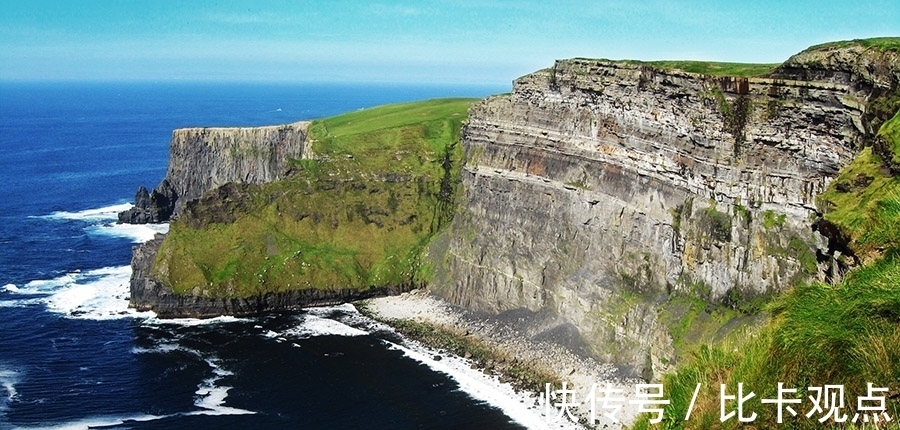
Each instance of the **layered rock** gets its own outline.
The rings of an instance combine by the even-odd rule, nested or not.
[[[308,122],[304,121],[280,126],[230,128],[189,128],[174,130],[170,144],[169,162],[165,179],[151,192],[144,196],[139,189],[134,208],[119,215],[119,221],[132,223],[155,222],[166,222],[169,217],[180,212],[186,202],[199,198],[206,192],[227,183],[266,183],[284,178],[291,170],[290,160],[306,158],[309,154],[309,144],[306,139]]]
[[[432,290],[458,305],[492,314],[512,312],[542,315],[549,311],[557,317],[549,323],[544,316],[531,334],[538,337],[560,327],[576,326],[593,356],[622,364],[647,377],[673,358],[672,338],[660,321],[660,304],[673,294],[684,294],[734,306],[755,297],[783,290],[799,280],[824,277],[830,266],[826,239],[813,230],[811,220],[816,217],[815,198],[873,135],[865,109],[868,98],[897,88],[897,63],[876,50],[851,48],[850,52],[822,56],[805,53],[794,57],[768,78],[743,78],[708,76],[626,62],[580,59],[566,60],[515,81],[512,94],[489,98],[472,108],[462,139],[468,159],[462,174],[465,200],[444,241],[437,241],[432,253],[445,256]]]

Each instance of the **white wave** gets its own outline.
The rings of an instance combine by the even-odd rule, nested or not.
[[[179,345],[175,344],[167,343],[157,344],[154,348],[148,348],[134,347],[131,352],[134,354],[153,353],[168,353],[177,350],[182,349]]]
[[[401,351],[406,356],[428,367],[432,370],[447,375],[459,385],[459,389],[475,399],[482,401],[499,409],[514,421],[530,429],[582,429],[578,424],[568,421],[561,421],[553,423],[543,415],[543,408],[538,407],[536,393],[518,392],[508,383],[500,383],[498,376],[490,376],[477,369],[473,369],[470,362],[460,357],[436,351],[417,342],[408,340],[402,345],[382,340],[389,348]],[[386,330],[395,332],[392,328],[362,315],[350,304],[310,311],[319,315],[333,314],[335,310],[340,311],[340,318],[362,327],[371,332]],[[433,358],[437,355],[441,355],[440,361]]]
[[[44,424],[34,427],[16,427],[22,430],[31,429],[54,430],[85,430],[123,425],[129,422],[143,422],[156,420],[168,417],[169,416],[160,416],[145,414],[135,414],[133,415],[111,416],[105,416],[89,417],[64,423],[48,424]]]
[[[14,284],[7,284],[3,286],[3,290],[9,292],[14,292],[12,293],[18,292],[18,287]]]
[[[222,368],[218,363],[219,359],[209,358],[205,360],[212,369],[214,376],[204,380],[198,387],[195,393],[197,396],[194,405],[204,410],[191,412],[187,415],[235,415],[256,414],[252,411],[230,407],[224,405],[229,391],[232,387],[226,386],[217,386],[216,383],[224,377],[234,375],[231,371]]]
[[[473,369],[468,361],[459,357],[437,352],[411,340],[407,346],[384,341],[391,348],[399,350],[406,356],[428,367],[432,370],[447,375],[459,385],[459,389],[474,399],[482,401],[499,409],[514,421],[530,429],[575,429],[581,427],[571,422],[558,422],[551,425],[542,413],[542,408],[538,407],[536,396],[532,393],[518,393],[509,383],[501,383],[496,376],[489,376],[477,369]],[[361,315],[352,304],[308,309],[299,326],[284,331],[283,336],[305,338],[324,335],[355,336],[364,335],[374,331],[387,330],[394,331],[390,327]],[[267,331],[262,335],[271,338],[278,338],[278,333]],[[367,330],[362,330],[331,318],[338,318]],[[434,355],[441,355],[441,360],[435,360]],[[294,342],[292,346],[301,347]]]
[[[15,291],[6,290],[17,294],[34,295],[44,295],[45,297],[31,300],[45,304],[49,311],[69,317],[100,320],[133,317],[149,318],[156,315],[151,312],[139,312],[128,307],[129,290],[131,271],[130,265],[104,268],[84,272],[76,271],[53,279],[31,281]],[[17,301],[21,305],[26,301]]]
[[[0,399],[0,411],[6,410],[9,403],[15,400],[18,395],[15,385],[19,382],[19,372],[12,370],[0,370],[0,385],[5,389],[6,393],[5,399]]]
[[[213,325],[237,322],[245,322],[250,321],[250,319],[244,318],[239,318],[232,316],[220,316],[218,317],[202,319],[194,318],[184,318],[162,319],[153,317],[146,320],[144,324],[153,325],[170,325],[193,326]]]
[[[303,317],[301,324],[293,328],[284,331],[283,336],[287,337],[306,338],[329,335],[344,336],[358,336],[367,335],[368,332],[355,328],[335,320],[308,314]]]
[[[401,351],[408,357],[425,365],[434,371],[445,374],[458,383],[459,389],[475,399],[483,401],[499,409],[514,421],[530,429],[567,428],[578,429],[583,428],[575,423],[569,422],[559,422],[551,424],[542,414],[542,408],[537,406],[536,396],[518,392],[508,383],[501,383],[496,376],[489,376],[476,369],[472,369],[470,364],[465,360],[456,356],[439,354],[443,357],[439,360],[433,359],[438,353],[416,343],[412,343],[411,346],[404,346],[385,341],[388,345]]]
[[[126,211],[132,208],[134,204],[128,203],[123,203],[105,207],[85,210],[75,212],[61,211],[54,212],[49,215],[43,216],[43,218],[54,219],[79,220],[97,220],[118,219],[118,212]]]
[[[109,236],[127,238],[131,239],[133,243],[143,243],[153,239],[157,233],[167,233],[169,228],[169,223],[155,224],[124,224],[109,223],[105,224],[92,226],[87,229],[87,233]]]

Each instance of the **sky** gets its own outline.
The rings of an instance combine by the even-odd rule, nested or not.
[[[680,59],[739,62],[778,63],[809,46],[829,41],[884,36],[900,36],[900,0],[764,0],[742,1],[698,0],[491,1],[487,0],[403,1],[314,1],[200,0],[84,1],[0,0],[0,80],[84,80],[349,82],[498,84],[551,65],[555,59],[578,57],[651,60]]]

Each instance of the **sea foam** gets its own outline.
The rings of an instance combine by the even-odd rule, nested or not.
[[[141,243],[146,242],[154,238],[156,234],[160,233],[164,234],[168,232],[169,224],[165,223],[161,224],[127,224],[105,223],[107,224],[95,225],[86,228],[89,234],[101,235],[126,238],[131,240],[134,243]]]
[[[12,302],[21,305],[26,305],[36,301],[45,304],[49,311],[74,318],[97,319],[114,319],[128,317],[150,318],[156,315],[151,312],[139,312],[128,307],[129,288],[131,272],[131,266],[118,266],[98,269],[83,272],[77,271],[65,274],[53,279],[31,281],[21,287],[6,290],[14,294],[43,296],[36,299],[16,301]]]
[[[96,220],[117,219],[119,212],[127,211],[135,206],[129,203],[123,203],[104,207],[73,212],[63,211],[56,211],[49,215],[46,215],[41,218],[55,219],[78,220]]]
[[[225,406],[225,399],[227,398],[228,392],[232,387],[228,386],[217,386],[216,383],[224,377],[234,375],[231,371],[222,368],[219,364],[219,360],[215,358],[207,358],[206,363],[212,368],[213,376],[204,380],[198,387],[195,393],[197,397],[194,404],[202,410],[189,413],[188,415],[238,415],[255,414],[255,412],[237,408]]]

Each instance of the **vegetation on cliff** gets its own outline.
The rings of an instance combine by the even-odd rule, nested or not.
[[[719,62],[679,60],[640,61],[628,60],[629,63],[649,66],[665,70],[681,70],[685,72],[716,76],[745,77],[763,76],[773,71],[780,64],[768,64]]]
[[[153,274],[177,293],[209,297],[242,297],[298,289],[366,289],[378,287],[410,287],[421,283],[429,269],[420,261],[420,254],[434,233],[451,218],[455,206],[453,199],[462,153],[458,140],[461,126],[473,99],[449,99],[418,102],[367,109],[313,122],[309,131],[314,158],[292,160],[295,172],[285,180],[262,185],[234,184],[223,186],[186,205],[177,222],[173,223],[154,263]]]

